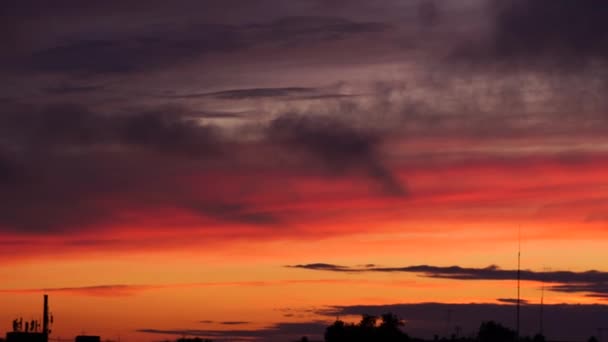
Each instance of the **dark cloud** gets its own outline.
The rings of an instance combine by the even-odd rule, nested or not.
[[[381,32],[387,30],[390,26],[384,23],[368,22],[356,22],[345,18],[308,16],[296,16],[292,17],[285,17],[268,24],[254,25],[250,25],[249,28],[258,32],[259,36],[270,42],[279,42],[287,46],[324,41],[331,41],[344,39],[351,35],[357,34]]]
[[[199,124],[180,108],[167,108],[149,112],[142,112],[124,115],[106,115],[95,113],[80,105],[66,104],[50,106],[25,112],[18,111],[5,113],[0,120],[3,124],[0,129],[5,139],[17,149],[81,149],[117,146],[136,148],[142,148],[179,154],[199,156],[217,153],[221,142],[216,129],[212,126]]]
[[[251,140],[243,139],[220,126],[200,123],[206,113],[176,106],[162,107],[152,110],[137,109],[104,113],[81,105],[65,104],[44,106],[13,106],[0,117],[0,184],[4,187],[0,197],[0,230],[25,233],[63,233],[74,230],[86,230],[115,226],[138,224],[151,219],[149,212],[157,213],[156,219],[168,216],[162,212],[180,212],[194,217],[198,225],[216,222],[272,227],[287,226],[282,213],[257,207],[250,198],[265,191],[267,184],[256,185],[259,181],[254,174],[250,176],[246,173],[253,168],[279,167],[288,172],[296,169],[301,172],[324,170],[320,176],[352,175],[361,174],[379,183],[381,192],[396,195],[406,194],[404,188],[383,163],[380,151],[381,136],[336,120],[284,116],[257,130],[258,138]],[[251,158],[251,146],[276,152],[277,159]],[[240,170],[239,182],[229,182],[221,177],[235,167]],[[276,166],[277,160],[288,159],[295,160],[295,165]],[[181,225],[178,217],[171,224]],[[146,226],[156,225],[146,221]]]
[[[598,63],[606,64],[608,56],[608,25],[605,19],[608,14],[608,4],[600,0],[595,0],[578,3],[566,0],[544,0],[534,1],[518,0],[505,2],[489,0],[493,27],[487,38],[478,45],[472,44],[469,57],[485,62],[499,63],[529,69],[543,70],[547,68],[559,67],[562,71],[575,70]]]
[[[315,88],[295,87],[287,87],[283,88],[260,88],[227,90],[209,93],[193,94],[179,95],[171,96],[171,98],[214,98],[226,100],[237,100],[255,98],[282,97],[297,95],[314,93],[316,90]]]
[[[540,272],[528,270],[505,270],[493,265],[483,268],[465,268],[458,266],[443,267],[426,265],[399,267],[351,267],[319,263],[288,266],[287,267],[322,271],[358,273],[365,272],[385,272],[390,273],[394,272],[415,273],[426,277],[433,278],[473,281],[477,280],[513,280],[520,279],[526,281],[536,281],[555,284],[548,287],[549,290],[559,292],[571,292],[584,293],[594,297],[608,298],[608,272],[592,270],[583,272],[563,271],[552,271]]]
[[[318,270],[339,271],[348,271],[350,267],[323,263],[313,263],[315,264],[292,265],[288,265],[285,267],[292,268],[300,268]]]
[[[519,303],[523,305],[526,304],[530,304],[530,301],[523,299],[520,298],[519,300],[516,298],[498,298],[497,301],[502,303],[509,304],[515,304]]]
[[[6,185],[10,184],[19,180],[21,172],[20,168],[12,158],[6,153],[0,149],[0,185]]]
[[[224,322],[219,322],[220,324],[225,325],[239,325],[248,324],[251,322],[241,321],[222,321]]]
[[[437,4],[434,0],[420,0],[418,6],[418,18],[421,25],[426,26],[432,26],[436,25],[440,18],[440,12],[439,8]]]
[[[152,30],[118,36],[111,36],[95,39],[77,39],[67,40],[55,46],[38,50],[22,61],[22,66],[36,71],[85,74],[123,74],[175,66],[180,64],[189,63],[212,54],[235,52],[239,52],[256,47],[290,47],[344,39],[359,34],[380,32],[386,29],[386,25],[378,23],[355,22],[344,18],[309,16],[311,17],[286,17],[269,23],[232,25],[200,23],[184,27],[174,25],[163,30]]]
[[[45,88],[44,90],[51,94],[57,95],[70,94],[76,94],[92,92],[100,91],[104,89],[104,86],[100,85],[84,85],[64,83],[59,85],[54,86]]]
[[[242,119],[246,118],[251,115],[255,115],[255,113],[249,112],[234,112],[214,111],[206,111],[202,112],[191,113],[192,115],[200,118],[217,119]]]
[[[198,36],[189,38],[180,36],[176,32],[176,37],[156,36],[152,35],[137,37],[130,39],[116,39],[82,40],[67,43],[35,52],[25,66],[38,71],[92,74],[128,73],[165,67],[177,63],[189,62],[192,58],[209,53],[234,51],[243,48],[243,43],[230,28],[217,25],[209,25],[196,28]]]
[[[265,99],[274,99],[278,101],[321,100],[342,100],[350,98],[357,98],[360,94],[345,94],[336,92],[332,92],[322,88],[300,87],[283,87],[281,88],[261,88],[239,89],[234,89],[205,93],[199,93],[172,95],[165,96],[170,99],[214,99],[231,101],[240,100]]]
[[[317,321],[315,322],[291,323],[277,323],[267,328],[257,329],[210,330],[186,329],[174,329],[170,330],[154,329],[138,329],[137,332],[157,334],[187,336],[192,336],[208,338],[215,340],[246,341],[254,340],[273,341],[283,341],[296,340],[304,336],[314,339],[319,339],[322,337],[324,330],[328,323],[324,321]]]
[[[354,127],[354,126],[328,116],[314,116],[292,115],[287,114],[277,118],[271,122],[268,131],[269,138],[278,144],[311,156],[319,160],[332,172],[340,174],[353,170],[359,170],[376,180],[387,194],[397,196],[406,196],[408,191],[381,160],[380,147],[383,138],[375,133]]]
[[[271,213],[251,208],[239,198],[222,198],[220,189],[209,186],[213,181],[208,172],[219,164],[230,163],[238,158],[226,152],[227,145],[215,127],[201,124],[181,110],[104,115],[92,112],[80,106],[62,105],[37,110],[9,112],[0,117],[0,184],[3,190],[0,196],[0,229],[21,232],[54,232],[122,224],[133,219],[133,213],[149,210],[183,210],[200,218],[256,225],[275,224],[280,220]],[[206,191],[196,190],[185,180],[192,177],[206,183]]]
[[[490,304],[467,304],[420,303],[416,304],[370,305],[334,306],[320,312],[328,317],[369,314],[378,315],[388,312],[394,313],[405,321],[404,330],[413,337],[431,338],[436,334],[442,335],[456,333],[456,327],[460,327],[462,336],[475,335],[482,321],[494,320],[512,328],[515,324],[515,309],[514,305]],[[599,327],[604,325],[603,317],[608,313],[608,305],[591,305],[579,304],[575,305],[557,304],[555,305],[544,305],[543,310],[545,335],[550,340],[558,338],[562,340],[581,341],[586,340]],[[527,304],[521,308],[521,329],[522,335],[535,335],[539,330],[540,305]],[[446,327],[446,315],[450,311],[450,326]]]
[[[290,267],[317,270],[343,271],[352,272],[401,272],[420,273],[428,277],[463,280],[510,280],[517,279],[518,270],[510,270],[502,269],[495,265],[492,265],[485,268],[466,268],[458,266],[443,267],[439,266],[421,265],[401,267],[351,267],[319,263],[288,266]],[[519,272],[522,280],[554,282],[592,282],[608,281],[608,272],[596,271],[594,270],[582,272],[564,271],[555,271],[539,272],[528,270],[522,270]]]

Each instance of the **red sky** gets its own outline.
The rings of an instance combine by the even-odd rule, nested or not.
[[[0,75],[6,82],[0,95],[0,323],[0,334],[9,330],[14,317],[39,318],[43,293],[49,293],[55,318],[52,336],[70,339],[83,331],[109,340],[150,341],[189,335],[248,340],[284,340],[305,335],[319,338],[336,316],[356,320],[356,314],[395,310],[406,320],[406,331],[423,336],[446,333],[445,310],[464,312],[452,323],[474,332],[483,313],[513,326],[510,302],[515,296],[518,245],[522,253],[524,312],[533,316],[544,286],[544,300],[553,316],[546,325],[549,338],[587,338],[600,324],[598,310],[606,310],[608,271],[604,264],[608,234],[608,151],[605,85],[608,27],[602,17],[608,6],[600,2],[574,6],[565,0],[514,1],[509,7],[485,0],[468,0],[457,3],[384,1],[216,1],[110,1],[86,7],[76,0],[46,2],[28,0],[12,3],[0,18],[0,35],[9,48],[0,53]],[[562,330],[564,313],[582,318],[568,331]],[[532,334],[539,328],[529,323],[523,333]]]

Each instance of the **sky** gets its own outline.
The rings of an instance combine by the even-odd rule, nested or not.
[[[5,0],[0,9],[0,262],[0,335],[11,329],[13,318],[41,319],[42,294],[49,294],[54,320],[51,338],[70,340],[79,333],[101,335],[103,340],[143,342],[198,336],[222,340],[287,341],[304,335],[321,340],[325,327],[337,318],[355,322],[362,313],[395,312],[405,321],[404,331],[419,337],[474,333],[483,319],[494,319],[514,328],[518,257],[521,250],[522,335],[538,333],[541,299],[544,304],[544,334],[553,339],[584,340],[608,324],[608,251],[608,99],[608,5],[605,1],[535,0],[380,0],[202,0],[150,1]]]

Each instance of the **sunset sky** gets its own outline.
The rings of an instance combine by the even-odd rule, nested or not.
[[[4,0],[0,11],[0,337],[10,330],[13,318],[41,319],[43,293],[49,294],[54,320],[51,337],[69,340],[81,333],[101,335],[102,340],[143,342],[198,336],[222,340],[290,341],[304,335],[321,340],[324,328],[338,317],[354,322],[360,314],[392,311],[405,320],[405,331],[415,336],[450,335],[460,326],[463,334],[474,333],[482,320],[494,319],[514,328],[518,251],[521,247],[522,335],[539,332],[539,304],[544,293],[546,336],[555,339],[585,339],[608,326],[608,57],[608,2],[601,0],[381,0],[106,0]]]

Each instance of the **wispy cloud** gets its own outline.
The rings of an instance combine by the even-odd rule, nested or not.
[[[392,282],[340,279],[324,278],[326,279],[289,279],[260,281],[256,280],[248,281],[220,282],[169,283],[167,284],[110,284],[83,286],[65,287],[0,289],[0,293],[26,294],[29,293],[50,293],[91,296],[100,297],[114,297],[131,296],[148,291],[185,288],[228,287],[261,287],[292,286],[314,284],[331,286],[360,285],[367,285],[371,284],[393,286]],[[220,324],[231,325],[242,324],[247,323],[240,321],[227,321]],[[407,286],[409,283],[396,283],[400,286]],[[200,323],[207,323],[206,320]]]
[[[300,323],[288,322],[276,323],[271,325],[266,328],[256,329],[207,330],[195,329],[172,329],[168,330],[160,329],[139,329],[136,331],[145,333],[171,335],[192,336],[211,338],[215,340],[246,341],[257,340],[268,341],[279,341],[292,340],[306,336],[313,339],[319,339],[322,335],[325,328],[329,323],[325,321],[316,321],[312,322],[306,322]]]

